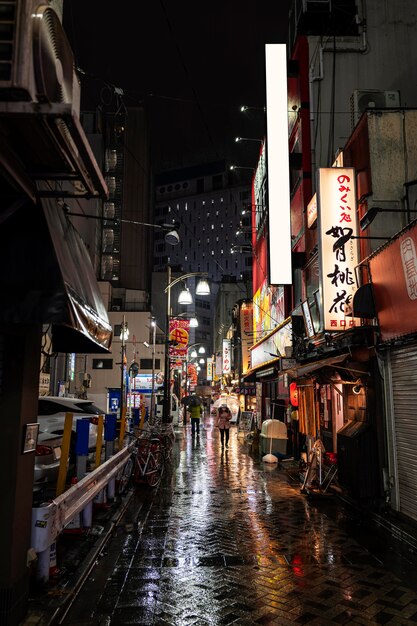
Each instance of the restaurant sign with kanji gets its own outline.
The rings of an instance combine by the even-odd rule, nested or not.
[[[186,356],[188,347],[190,322],[189,319],[179,319],[171,318],[169,321],[169,356],[171,360],[174,357]]]
[[[358,244],[356,239],[352,237],[357,235],[357,214],[355,168],[320,168],[318,174],[319,249],[321,298],[323,310],[324,331],[342,331],[359,325],[360,320],[349,315],[352,309],[353,296],[357,289],[355,274],[355,268],[358,264]]]

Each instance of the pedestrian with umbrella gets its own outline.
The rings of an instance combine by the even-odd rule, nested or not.
[[[183,397],[183,402],[186,406],[186,410],[190,413],[191,423],[192,437],[194,438],[195,434],[199,439],[200,429],[200,419],[202,415],[203,411],[202,406],[202,401],[200,397],[195,395]]]
[[[229,439],[230,421],[232,418],[232,414],[229,408],[224,401],[219,407],[217,411],[217,420],[216,424],[220,431],[221,442],[221,446],[223,450],[225,443],[226,451],[228,448]]]

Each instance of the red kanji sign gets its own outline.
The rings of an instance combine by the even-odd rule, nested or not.
[[[189,337],[189,319],[170,319],[169,324],[169,357],[187,356],[187,352]]]

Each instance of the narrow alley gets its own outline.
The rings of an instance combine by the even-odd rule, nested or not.
[[[247,447],[237,436],[236,426],[232,428],[229,449],[221,450],[218,431],[207,418],[199,439],[193,441],[188,426],[175,443],[173,461],[156,494],[138,489],[120,525],[62,623],[66,625],[140,625],[205,626],[295,624],[417,624],[417,589],[412,574],[416,569],[411,560],[399,558],[393,540],[360,527],[347,513],[337,496],[314,501],[300,493],[299,483],[286,470],[259,462],[250,455]]]

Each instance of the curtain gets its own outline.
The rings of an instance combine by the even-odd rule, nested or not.
[[[316,406],[315,389],[313,383],[304,386],[302,385],[298,386],[298,391],[299,405],[298,409],[299,419],[299,429],[301,433],[315,437],[316,437],[319,429],[318,417],[319,413]]]

